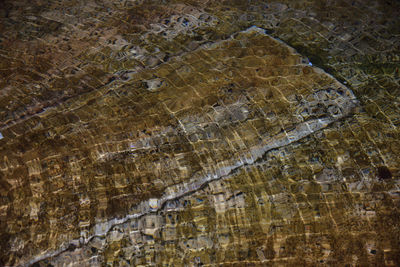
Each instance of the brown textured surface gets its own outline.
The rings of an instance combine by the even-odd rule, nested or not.
[[[0,119],[0,171],[1,265],[74,265],[79,266],[116,265],[192,266],[222,264],[228,266],[258,265],[289,266],[312,266],[323,265],[396,266],[400,264],[399,199],[400,112],[399,93],[399,3],[395,1],[182,1],[37,1],[28,4],[23,1],[2,1],[0,5]]]

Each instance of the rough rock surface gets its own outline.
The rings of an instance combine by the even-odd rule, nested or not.
[[[195,1],[105,1],[5,0],[0,6],[0,266],[212,266],[216,265],[233,266],[400,266],[400,129],[399,53],[400,49],[400,5],[398,1],[361,0],[357,1]]]

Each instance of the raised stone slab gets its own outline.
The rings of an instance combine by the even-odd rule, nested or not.
[[[212,181],[223,179],[245,166],[260,162],[267,152],[284,147],[326,127],[330,124],[350,115],[357,104],[357,100],[349,89],[321,69],[314,66],[305,58],[289,46],[265,33],[263,29],[253,27],[235,34],[228,39],[205,45],[152,69],[134,74],[128,81],[115,83],[41,115],[37,123],[54,126],[52,134],[61,139],[50,148],[37,146],[40,157],[31,156],[26,162],[30,177],[35,180],[42,193],[35,195],[37,203],[47,202],[44,195],[58,194],[54,192],[73,190],[79,198],[70,202],[83,214],[85,210],[92,215],[87,215],[86,221],[80,218],[80,224],[61,235],[60,226],[47,228],[58,242],[48,247],[37,247],[36,252],[23,256],[19,264],[33,263],[53,256],[61,264],[65,258],[76,263],[84,260],[81,255],[76,257],[68,248],[81,247],[98,239],[119,239],[114,230],[116,225],[124,226],[137,218],[148,216],[167,208],[170,201],[192,194]],[[43,164],[51,159],[57,160],[67,158],[66,163],[47,170],[43,170]],[[45,181],[55,185],[65,174],[70,175],[72,183],[67,182],[63,185],[43,187]],[[72,212],[59,205],[50,207],[65,217]],[[16,235],[14,240],[23,243],[30,241],[24,237]],[[31,216],[40,220],[36,223],[41,224],[39,212],[33,212]],[[74,158],[74,152],[82,149],[85,156],[77,152]],[[79,238],[66,238],[80,234]],[[32,134],[39,130],[31,128]],[[54,198],[64,201],[62,196]],[[218,209],[224,210],[222,203]],[[59,220],[59,215],[51,220]]]

